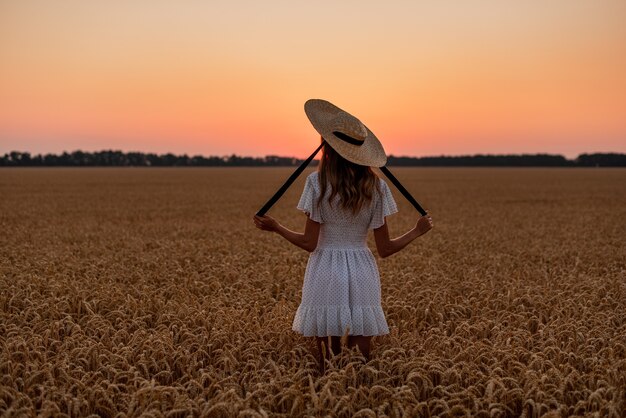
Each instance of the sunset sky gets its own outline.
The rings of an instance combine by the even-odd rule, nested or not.
[[[16,150],[37,153],[107,149],[196,155],[275,155],[307,157],[320,141],[305,115],[302,104],[309,98],[324,98],[357,116],[379,137],[388,154],[424,156],[487,153],[555,153],[573,157],[584,152],[626,152],[626,0],[432,1],[330,1],[92,0],[0,0],[0,153]]]

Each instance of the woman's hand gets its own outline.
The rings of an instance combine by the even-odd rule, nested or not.
[[[424,234],[433,228],[433,222],[431,217],[429,214],[422,216],[418,219],[414,229],[418,232],[420,236]]]
[[[390,240],[386,218],[382,226],[373,230],[378,253],[383,259],[401,250],[416,238],[426,233],[433,227],[433,221],[429,214],[427,214],[419,218],[414,228],[413,228],[401,236]]]
[[[265,215],[261,217],[255,215],[253,218],[255,224],[257,228],[267,231],[272,232],[276,232],[278,228],[278,223],[275,219],[268,215]]]

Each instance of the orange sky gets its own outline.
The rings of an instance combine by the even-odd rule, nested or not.
[[[313,1],[112,0],[106,1],[0,0],[0,153],[16,150],[36,153],[110,149],[214,155],[288,155],[307,157],[320,141],[304,114],[303,105],[307,98],[325,98],[357,116],[379,137],[389,155],[451,155],[485,153],[557,153],[572,157],[584,152],[626,152],[626,0],[476,1]]]

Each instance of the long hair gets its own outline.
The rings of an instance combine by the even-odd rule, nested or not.
[[[321,191],[317,205],[320,206],[325,195],[328,182],[331,186],[331,193],[328,200],[332,206],[332,199],[338,194],[340,197],[340,206],[345,209],[351,210],[353,214],[357,214],[366,203],[372,200],[375,189],[380,193],[378,177],[370,167],[356,164],[347,160],[340,155],[326,142],[322,139],[324,142],[322,149],[322,154],[318,168]]]

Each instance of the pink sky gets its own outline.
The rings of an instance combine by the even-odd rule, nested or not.
[[[385,2],[367,1],[183,1],[139,0],[110,2],[6,0],[0,4],[0,153],[16,150],[38,153],[109,149],[213,155],[239,154],[257,156],[271,154],[306,157],[320,141],[302,110],[307,98],[325,98],[357,116],[379,137],[389,155],[451,155],[485,153],[557,153],[572,157],[584,152],[626,152],[626,2],[622,0],[564,0],[512,2],[490,1]]]

